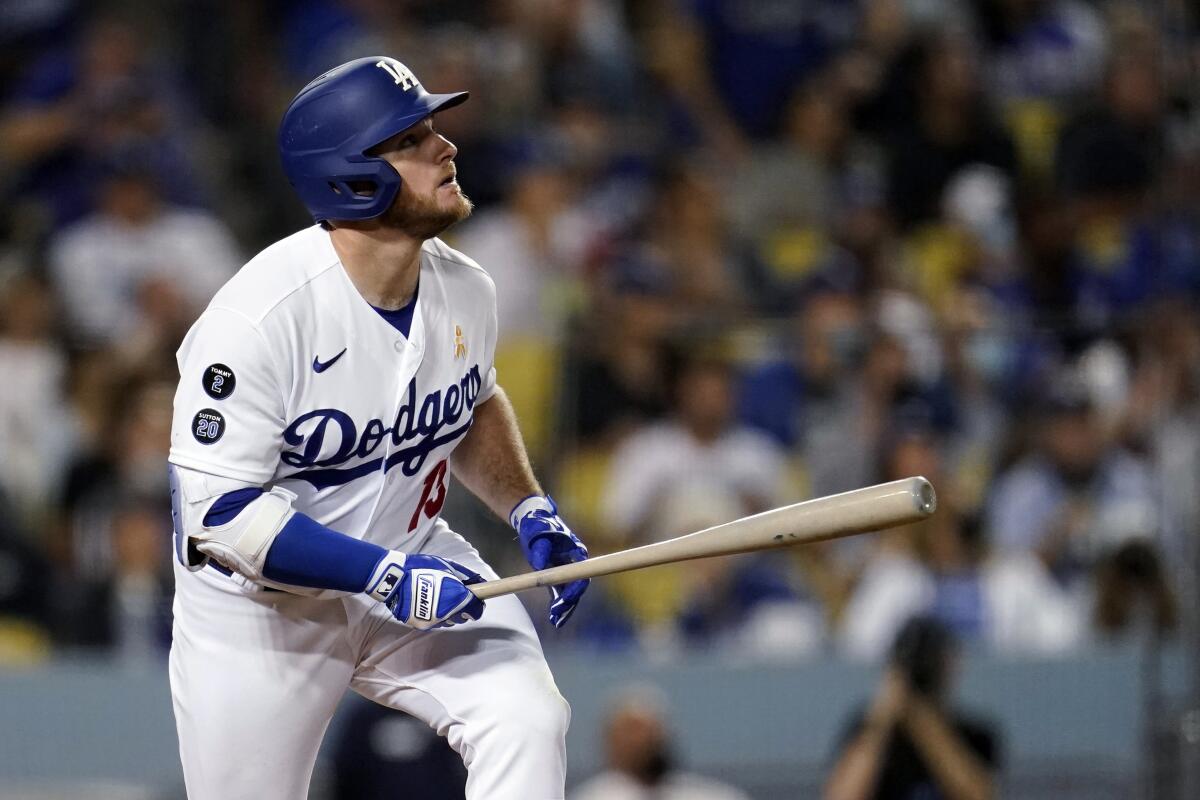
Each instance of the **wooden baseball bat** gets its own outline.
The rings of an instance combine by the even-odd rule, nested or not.
[[[478,598],[485,599],[538,587],[562,584],[572,581],[673,562],[783,547],[820,541],[916,522],[931,515],[937,506],[933,486],[924,477],[911,477],[792,504],[668,540],[591,558],[587,560],[473,585],[469,587]]]

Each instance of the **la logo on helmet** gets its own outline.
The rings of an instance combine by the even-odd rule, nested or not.
[[[396,84],[401,86],[406,91],[419,84],[418,80],[412,72],[404,65],[398,61],[389,58],[378,61],[375,66],[382,69],[390,75]]]

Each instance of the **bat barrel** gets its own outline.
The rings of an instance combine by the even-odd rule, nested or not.
[[[769,536],[772,547],[819,541],[878,530],[919,521],[931,515],[936,509],[936,494],[930,482],[922,477],[912,477],[793,504],[729,524],[754,523],[753,532],[742,532],[747,541],[761,541],[763,535]],[[762,549],[758,546],[748,546],[746,550]],[[772,533],[765,533],[772,528],[777,529]]]
[[[912,477],[793,504],[669,540],[592,558],[588,560],[474,585],[471,590],[482,599],[542,586],[556,585],[576,580],[667,563],[721,555],[727,555],[821,541],[916,522],[929,516],[936,510],[936,495],[931,484],[924,477]]]

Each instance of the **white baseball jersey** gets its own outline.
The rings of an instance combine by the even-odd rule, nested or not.
[[[390,548],[450,558],[492,580],[497,576],[473,547],[438,518],[447,491],[447,458],[471,425],[474,407],[495,392],[496,286],[477,264],[435,239],[425,243],[410,335],[405,337],[362,299],[341,265],[326,232],[316,226],[286,238],[252,260],[216,295],[179,349],[180,384],[176,396],[170,461],[183,471],[191,503],[247,486],[281,487],[295,493],[294,507],[334,530]],[[465,796],[471,800],[562,799],[569,707],[556,688],[529,617],[515,595],[491,599],[481,619],[443,630],[415,631],[396,622],[388,608],[364,593],[268,592],[208,569],[191,572],[177,564],[170,677],[185,783],[191,800],[291,800],[306,797],[319,744],[346,689],[424,720],[460,753],[469,771]],[[396,786],[403,795],[420,795],[420,786]]]
[[[181,378],[175,399],[170,462],[194,471],[255,484],[279,486],[297,494],[293,507],[334,530],[395,550],[422,539],[438,519],[447,489],[447,458],[471,425],[474,406],[490,397],[495,387],[496,304],[494,282],[475,262],[434,238],[422,246],[418,295],[408,338],[364,301],[342,266],[326,231],[314,225],[275,244],[250,261],[219,291],[186,337],[177,355]],[[229,486],[213,480],[213,498]]]

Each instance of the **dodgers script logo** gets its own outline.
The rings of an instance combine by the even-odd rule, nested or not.
[[[482,384],[479,368],[476,364],[455,384],[427,395],[418,407],[415,377],[408,385],[405,397],[390,428],[380,419],[370,419],[360,433],[354,420],[344,411],[329,408],[312,410],[296,418],[283,432],[284,441],[291,449],[280,454],[283,463],[302,470],[290,476],[306,481],[318,489],[340,485],[380,470],[385,472],[399,465],[404,475],[412,477],[420,471],[430,453],[464,435],[472,423],[469,413],[473,408]],[[395,450],[385,457],[369,458],[384,441],[388,437]],[[324,458],[319,457],[328,442],[331,446],[336,441],[336,451]],[[353,459],[369,459],[349,467],[340,467]],[[443,429],[456,425],[466,414],[467,420],[443,434]]]

